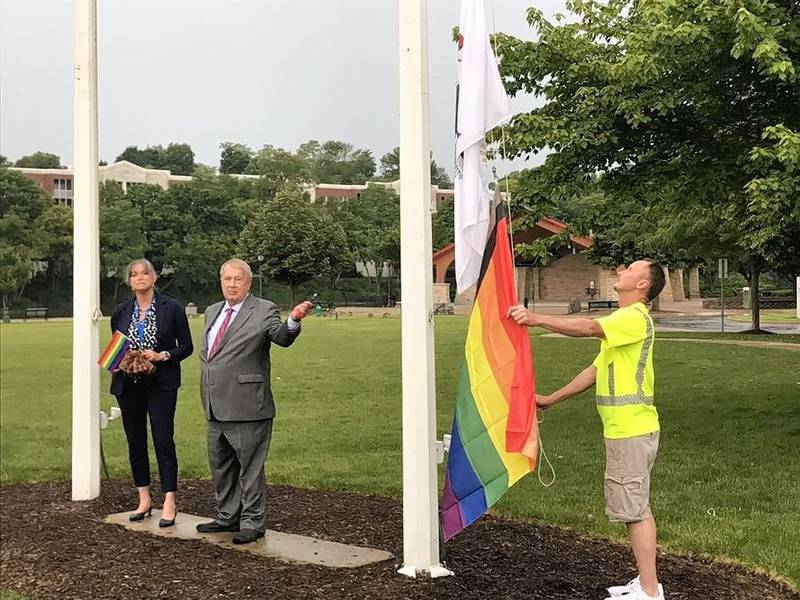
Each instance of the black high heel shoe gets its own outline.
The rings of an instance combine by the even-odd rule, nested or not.
[[[172,526],[175,524],[175,519],[174,517],[171,519],[167,519],[161,518],[159,521],[159,525],[158,523],[159,528],[164,528]],[[177,517],[177,508],[175,513]]]
[[[164,528],[172,526],[175,524],[175,519],[160,519],[158,524],[159,528]]]
[[[142,521],[146,517],[150,517],[152,512],[152,505],[147,511],[141,512],[135,512],[129,515],[129,521],[133,522]]]

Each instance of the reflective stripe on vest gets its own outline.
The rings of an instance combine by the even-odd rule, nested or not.
[[[645,312],[634,306],[634,309],[642,315],[646,322],[646,336],[643,341],[640,356],[637,365],[636,373],[635,377],[637,390],[635,394],[615,395],[614,369],[613,360],[608,366],[608,387],[609,395],[596,395],[596,404],[602,406],[621,406],[635,404],[640,404],[652,405],[654,401],[653,396],[645,396],[643,389],[644,378],[647,361],[653,341],[653,327],[651,319]]]
[[[597,405],[604,406],[621,406],[637,404],[653,405],[655,397],[636,394],[629,394],[627,395],[608,396],[602,395],[596,395],[596,401]]]

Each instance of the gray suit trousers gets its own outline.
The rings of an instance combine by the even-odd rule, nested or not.
[[[263,532],[266,528],[267,490],[264,469],[271,438],[273,418],[254,421],[208,421],[208,444],[209,462],[215,485],[218,510],[217,521],[226,524],[240,523],[241,529],[251,529]]]

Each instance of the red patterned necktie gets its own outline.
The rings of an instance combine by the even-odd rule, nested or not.
[[[234,313],[234,309],[230,307],[226,309],[226,314],[221,326],[216,335],[211,348],[208,354],[208,359],[211,359],[217,351],[220,345]]]

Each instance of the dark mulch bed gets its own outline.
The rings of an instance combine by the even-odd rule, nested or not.
[[[433,580],[412,580],[395,574],[397,560],[350,570],[288,564],[194,541],[169,539],[133,532],[101,521],[106,514],[131,509],[134,493],[125,483],[116,482],[114,491],[105,483],[101,499],[86,503],[71,503],[69,483],[8,485],[0,488],[0,530],[2,579],[0,586],[37,599],[220,598],[299,599],[303,598],[418,599],[602,599],[605,585],[624,582],[634,574],[633,560],[626,545],[586,538],[565,530],[490,517],[482,519],[447,545],[447,562],[457,576]],[[402,557],[401,503],[385,498],[305,490],[276,486],[271,488],[269,528],[342,542],[382,548]],[[671,600],[799,599],[800,595],[765,577],[734,566],[664,554],[659,556],[660,576]],[[213,492],[209,481],[183,481],[179,500],[180,510],[201,515],[214,515]]]

